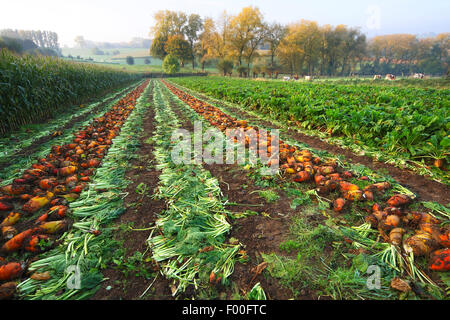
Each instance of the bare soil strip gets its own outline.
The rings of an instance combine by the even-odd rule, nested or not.
[[[244,245],[250,260],[247,264],[236,262],[234,271],[229,280],[237,285],[242,295],[249,291],[256,283],[260,282],[268,298],[276,300],[286,300],[292,297],[292,293],[287,289],[281,286],[275,278],[252,272],[263,260],[260,253],[275,253],[279,255],[285,255],[280,250],[280,244],[286,240],[289,230],[289,221],[292,216],[301,213],[290,208],[290,199],[283,193],[279,193],[280,199],[271,203],[266,203],[264,199],[258,195],[257,191],[262,189],[254,185],[243,168],[237,165],[217,164],[208,165],[204,164],[204,169],[208,170],[219,182],[221,190],[230,203],[236,203],[242,205],[227,208],[233,212],[244,212],[249,210],[260,213],[257,215],[253,215],[231,221],[232,229],[229,238],[236,238]],[[193,130],[193,125],[177,104],[171,104],[172,109],[176,114],[183,128],[189,130]],[[305,296],[297,299],[315,299],[305,291]],[[232,299],[233,292],[228,287],[227,299]]]
[[[127,171],[126,176],[131,182],[125,191],[129,194],[124,200],[127,209],[116,222],[114,226],[118,228],[122,226],[128,228],[128,230],[117,232],[116,240],[123,241],[122,247],[127,249],[124,259],[126,259],[138,252],[144,253],[147,249],[147,241],[149,230],[139,231],[134,231],[129,229],[130,225],[133,229],[146,229],[150,227],[157,218],[157,216],[165,207],[164,201],[152,199],[153,190],[157,187],[160,173],[153,167],[148,165],[153,163],[153,145],[145,142],[151,136],[155,130],[154,115],[154,109],[150,107],[143,124],[144,134],[140,140],[142,146],[136,155],[139,157],[131,162],[131,169]],[[94,300],[138,300],[148,287],[153,281],[153,279],[146,279],[131,272],[126,278],[125,274],[116,267],[111,266],[102,272],[105,278],[110,278],[103,282],[102,286],[91,299]],[[152,288],[151,295],[146,295],[145,299],[173,299],[170,291],[169,282],[159,275],[158,279],[153,283]],[[136,192],[137,187],[143,182],[148,188],[148,193],[144,197]],[[150,263],[142,262],[142,268],[148,268],[156,272],[158,267]],[[149,101],[152,101],[152,96],[149,96]]]

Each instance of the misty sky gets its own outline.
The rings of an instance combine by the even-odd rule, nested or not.
[[[344,24],[357,27],[370,36],[392,33],[410,33],[422,35],[432,33],[450,32],[450,0],[444,0],[337,0],[229,0],[225,1],[209,0],[128,0],[122,1],[110,0],[0,0],[0,29],[50,30],[58,33],[61,45],[72,46],[74,37],[81,34],[88,40],[113,42],[128,41],[135,36],[148,38],[149,29],[153,22],[153,13],[161,9],[179,10],[189,13],[194,13],[215,18],[224,10],[232,14],[238,13],[241,8],[249,5],[258,6],[268,21],[276,21],[282,23],[296,22],[302,19],[314,20],[321,24]]]

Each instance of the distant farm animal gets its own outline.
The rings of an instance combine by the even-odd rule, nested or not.
[[[373,80],[381,79],[381,75],[374,75]]]
[[[284,77],[283,78],[284,81],[289,81],[290,79],[290,77],[286,76]]]
[[[423,79],[425,75],[422,73],[415,73],[413,76],[413,78],[418,79]]]
[[[395,80],[396,78],[396,76],[392,74],[386,74],[385,79],[388,80]]]
[[[310,76],[306,76],[303,78],[307,81],[311,81],[312,77]]]

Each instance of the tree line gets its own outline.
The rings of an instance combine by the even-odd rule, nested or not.
[[[369,40],[359,29],[342,25],[320,25],[314,21],[303,20],[287,25],[267,22],[258,7],[244,7],[238,15],[229,15],[225,12],[216,20],[208,17],[203,18],[196,14],[188,14],[178,11],[158,11],[154,16],[155,23],[152,27],[150,35],[154,37],[150,49],[151,55],[164,60],[167,56],[178,61],[182,67],[189,63],[195,68],[196,62],[201,65],[203,71],[208,64],[214,64],[225,75],[231,73],[234,67],[240,76],[261,75],[273,76],[282,73],[289,73],[293,75],[311,75],[344,76],[355,74],[408,74],[419,72],[430,74],[444,74],[448,72],[450,44],[450,33],[443,33],[434,37],[422,38],[409,34],[396,34],[377,36]]]
[[[151,44],[151,40],[143,38],[137,37],[132,38],[132,40],[128,42],[106,42],[92,41],[84,38],[83,36],[79,35],[74,38],[75,45],[77,48],[100,49],[106,49],[129,48],[148,48]]]
[[[4,30],[0,30],[0,36],[8,38],[24,40],[30,40],[38,47],[47,49],[51,49],[57,52],[60,52],[60,48],[58,40],[58,33],[50,31],[32,30],[2,29]]]

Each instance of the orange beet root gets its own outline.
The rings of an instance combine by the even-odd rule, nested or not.
[[[336,212],[341,212],[344,207],[346,203],[346,200],[342,198],[337,198],[333,203],[333,210]]]
[[[435,271],[450,271],[450,248],[439,250],[438,250],[432,253],[431,258],[431,264],[430,269],[431,269]]]
[[[8,281],[18,277],[22,272],[23,270],[20,264],[16,262],[12,262],[5,265],[0,266],[0,281]]]

